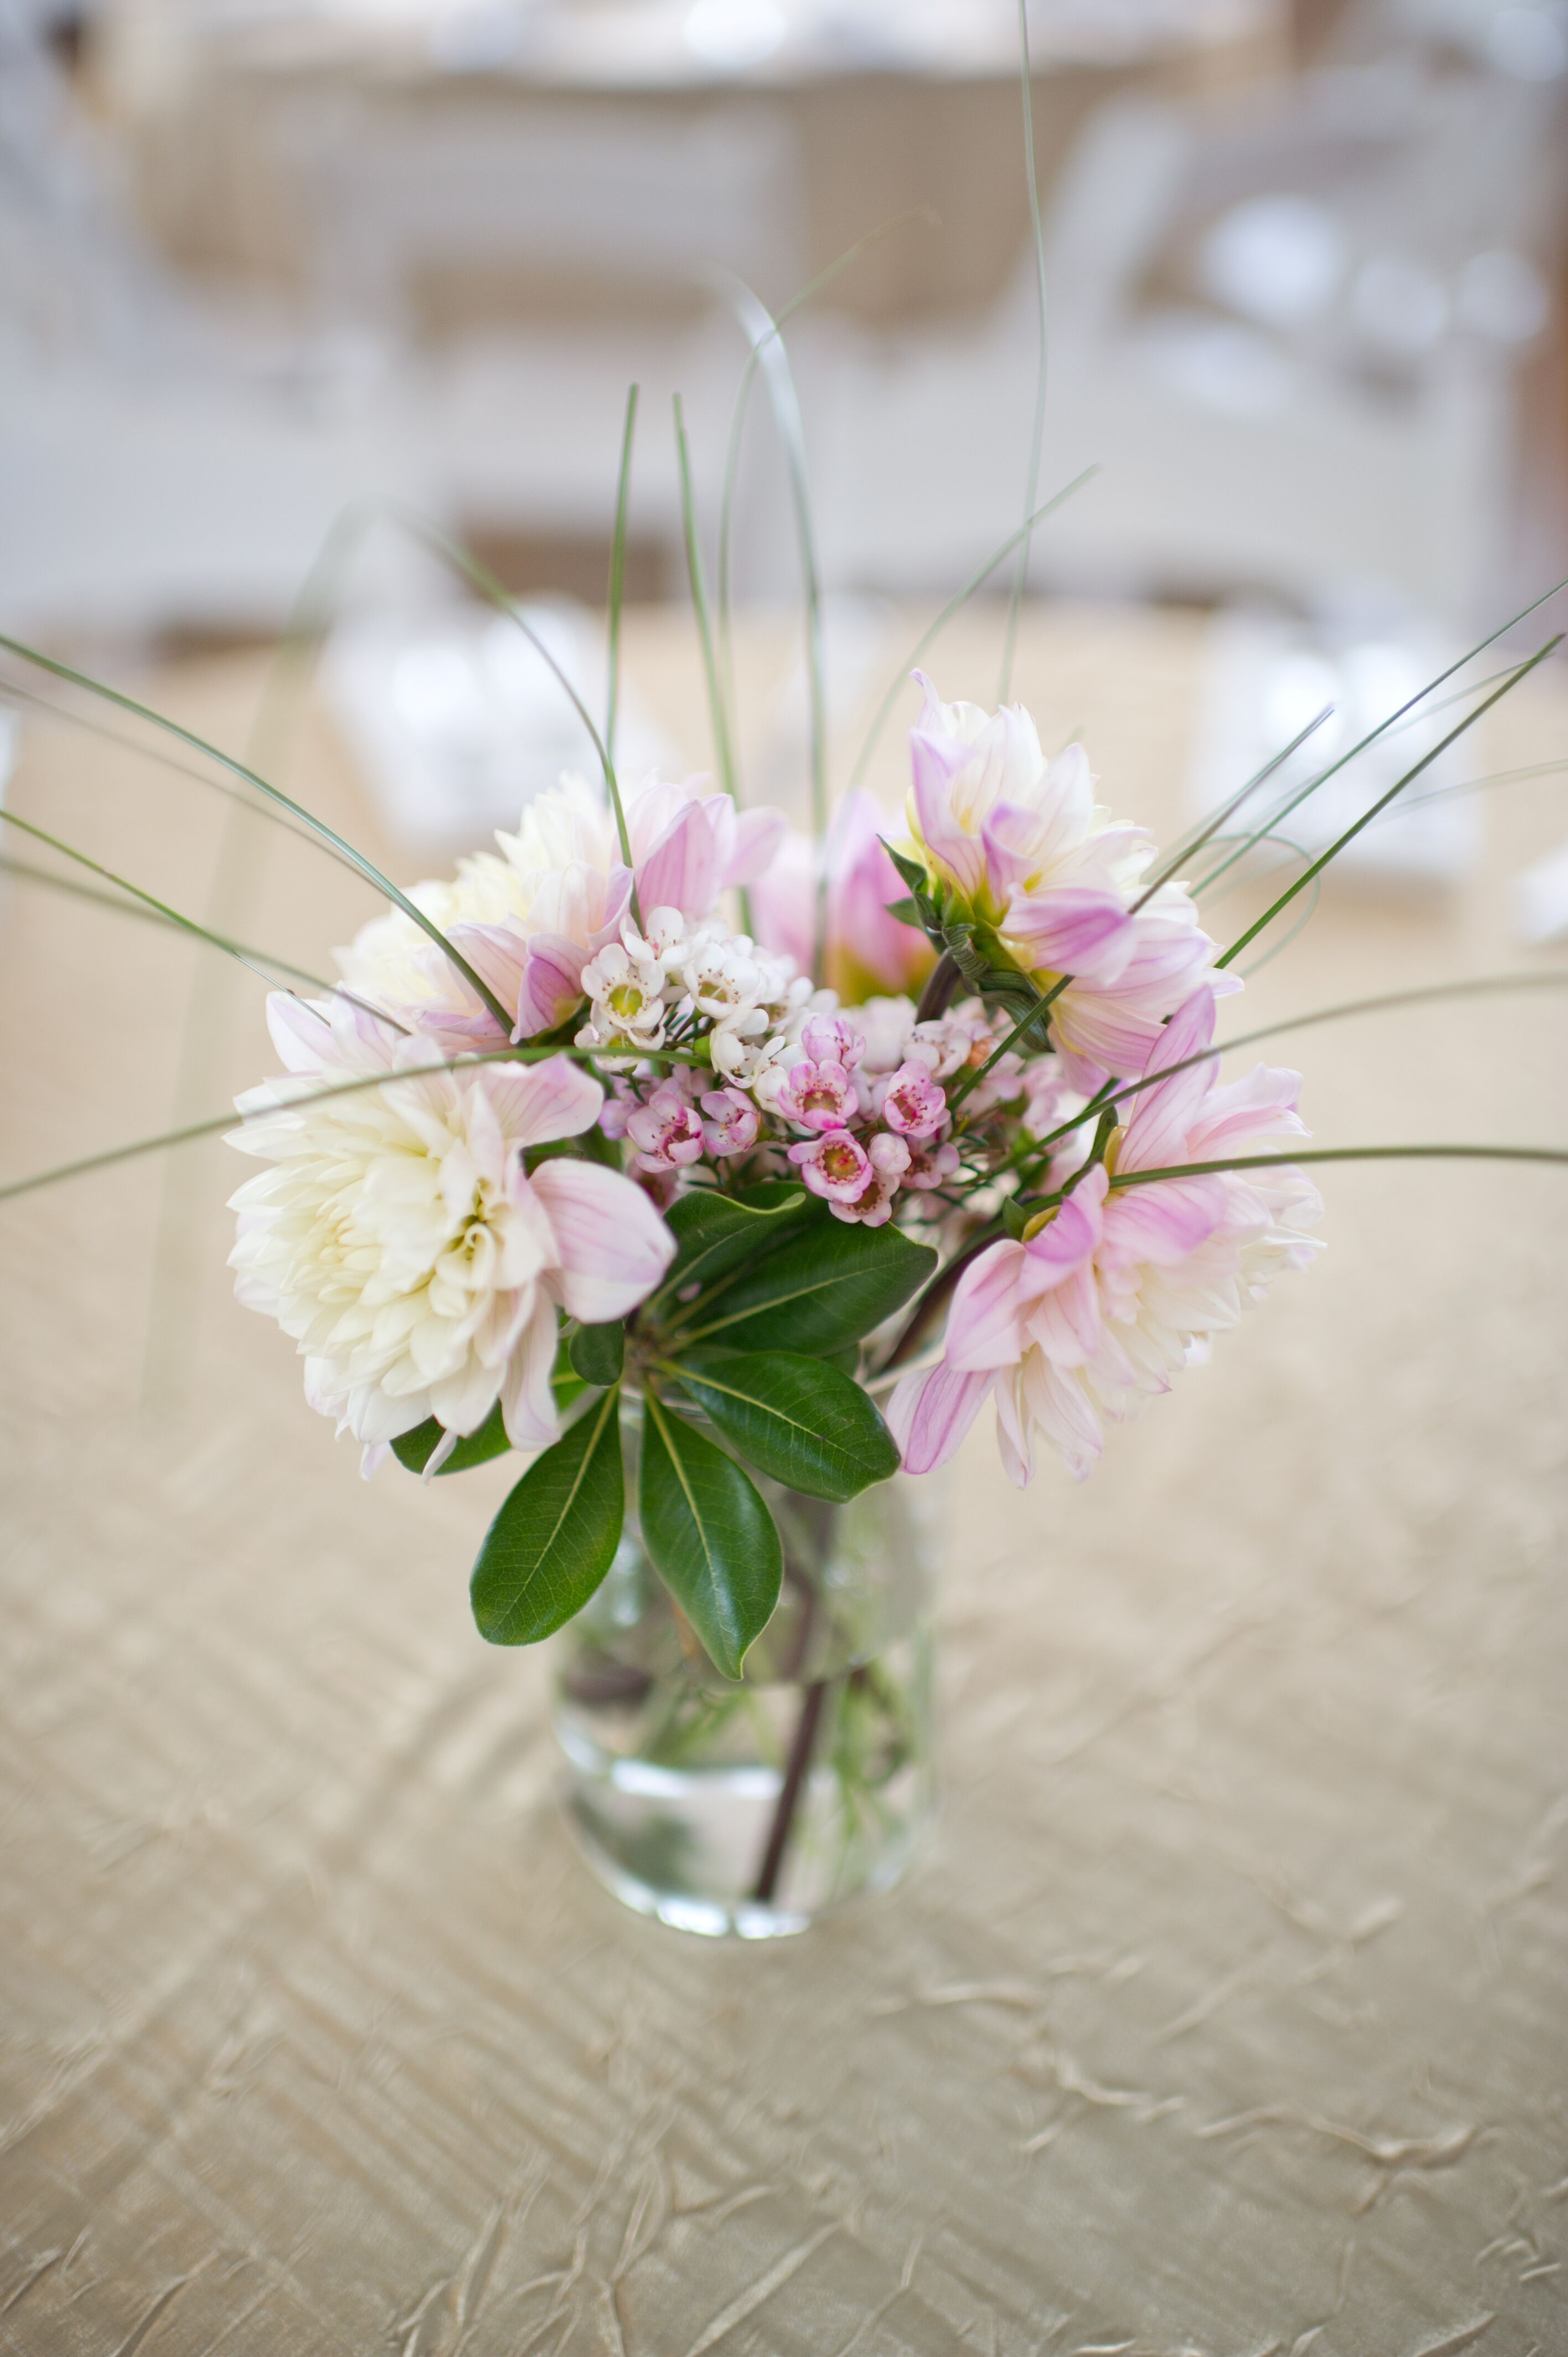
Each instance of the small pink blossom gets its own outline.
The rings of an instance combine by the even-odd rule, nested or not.
[[[801,1032],[801,1045],[806,1058],[815,1064],[834,1064],[846,1071],[853,1071],[864,1055],[865,1043],[863,1035],[843,1016],[814,1014],[808,1018]]]
[[[957,1147],[950,1142],[939,1144],[917,1144],[911,1152],[909,1162],[901,1178],[905,1188],[922,1191],[940,1187],[959,1170],[960,1157]]]
[[[875,1178],[875,1167],[866,1152],[847,1129],[840,1128],[789,1148],[789,1159],[799,1168],[803,1183],[811,1191],[835,1204],[852,1203]]]
[[[924,1064],[911,1060],[903,1063],[889,1080],[879,1110],[888,1127],[907,1136],[922,1139],[936,1135],[946,1119],[946,1101],[943,1090],[935,1083]]]
[[[681,1168],[699,1159],[703,1150],[703,1123],[681,1089],[666,1082],[654,1091],[650,1097],[627,1118],[626,1132],[639,1150],[633,1168],[652,1174]]]
[[[739,1089],[728,1087],[705,1093],[701,1100],[704,1119],[701,1126],[707,1152],[717,1159],[746,1153],[756,1144],[761,1125],[754,1102]]]
[[[807,1060],[794,1065],[774,1097],[774,1108],[783,1117],[800,1126],[824,1133],[840,1130],[857,1109],[858,1098],[851,1075],[843,1064],[832,1061],[818,1062]]]
[[[846,1222],[874,1227],[886,1223],[891,1215],[894,1199],[910,1162],[910,1150],[903,1138],[886,1131],[875,1134],[867,1144],[872,1174],[860,1192],[848,1201],[832,1200],[830,1207],[833,1216]]]

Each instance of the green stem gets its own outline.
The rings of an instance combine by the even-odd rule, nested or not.
[[[618,709],[621,621],[624,593],[628,514],[632,450],[639,387],[634,382],[628,389],[623,435],[608,589],[607,708],[604,741],[607,759],[612,766]],[[623,856],[629,866],[629,846],[623,843]]]

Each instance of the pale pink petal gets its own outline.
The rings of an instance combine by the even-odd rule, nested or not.
[[[1116,1190],[1106,1217],[1106,1245],[1119,1255],[1172,1265],[1194,1250],[1224,1223],[1226,1212],[1225,1185],[1214,1177],[1169,1181]]]
[[[557,1028],[569,1016],[583,997],[581,975],[586,959],[585,952],[564,935],[539,934],[531,938],[513,1001],[517,1019],[512,1039],[518,1041]]]
[[[558,1324],[555,1308],[541,1294],[536,1310],[509,1359],[500,1390],[503,1424],[513,1448],[532,1452],[551,1446],[559,1434],[559,1416],[551,1380],[556,1356]]]
[[[1115,984],[1124,973],[1137,946],[1136,922],[1126,913],[1118,896],[1083,887],[1051,887],[1037,894],[1014,899],[1003,927],[1008,943],[1035,968],[1075,974],[1103,987]]]
[[[886,1411],[888,1426],[901,1450],[905,1470],[914,1475],[930,1471],[950,1458],[964,1437],[995,1377],[988,1372],[961,1373],[941,1364],[926,1373],[908,1375],[897,1387]]]
[[[761,806],[740,813],[736,818],[734,848],[720,879],[724,886],[751,885],[768,869],[781,848],[789,825],[783,811]]]
[[[603,1087],[582,1067],[562,1054],[533,1065],[499,1064],[485,1068],[484,1090],[499,1114],[510,1142],[525,1149],[582,1133],[595,1124],[603,1103]]]
[[[1060,1205],[1055,1217],[1022,1247],[1023,1263],[1017,1275],[1021,1302],[1031,1302],[1064,1282],[1090,1259],[1100,1241],[1102,1225],[1101,1208],[1108,1180],[1101,1166]]]
[[[964,1271],[954,1292],[947,1325],[946,1357],[949,1367],[966,1373],[1012,1365],[1021,1357],[1024,1345],[1017,1284],[1026,1259],[1025,1247],[1016,1242],[1000,1241],[980,1254]]]
[[[985,864],[982,845],[965,833],[951,812],[951,788],[956,778],[967,764],[970,749],[955,738],[933,736],[918,726],[910,734],[914,801],[921,837],[931,855],[947,869],[963,893],[975,894],[984,880]]]
[[[719,891],[722,871],[714,824],[705,802],[694,799],[683,805],[636,870],[640,904],[645,911],[662,906],[673,909],[696,919],[708,914]]]
[[[1102,1435],[1096,1413],[1077,1376],[1052,1366],[1040,1352],[1032,1352],[1025,1362],[1022,1379],[1025,1406],[1030,1418],[1049,1437],[1076,1479],[1085,1478],[1102,1451]]]
[[[998,1451],[1008,1478],[1020,1489],[1026,1487],[1033,1474],[1033,1436],[1027,1415],[1022,1409],[1018,1395],[1022,1379],[1020,1372],[998,1377],[993,1387]]]
[[[676,1250],[675,1239],[643,1189],[629,1179],[602,1166],[575,1159],[557,1158],[541,1165],[529,1182],[549,1213],[561,1264],[548,1280],[568,1314],[586,1323],[601,1323],[624,1317],[653,1289]]]

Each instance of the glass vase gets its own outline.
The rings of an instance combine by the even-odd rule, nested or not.
[[[796,1932],[853,1898],[888,1888],[902,1872],[933,1816],[929,1490],[899,1476],[834,1506],[756,1476],[780,1531],[786,1568],[779,1605],[736,1682],[717,1672],[646,1555],[635,1515],[638,1422],[628,1415],[625,1433],[628,1510],[620,1548],[596,1596],[555,1641],[555,1726],[565,1760],[564,1795],[568,1821],[595,1874],[622,1901],[674,1927],[705,1934],[761,1938]]]

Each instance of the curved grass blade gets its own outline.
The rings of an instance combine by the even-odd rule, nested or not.
[[[607,599],[607,705],[604,740],[607,757],[612,765],[618,709],[621,619],[624,593],[628,514],[632,451],[639,388],[634,382],[628,390],[622,443]]]
[[[1440,755],[1563,642],[1560,632],[1510,673],[1509,677],[1396,781],[1366,813],[1341,834],[1215,962],[1217,970],[1222,970],[1310,883],[1402,791],[1403,788],[1438,759]]]
[[[783,1550],[771,1512],[752,1481],[734,1459],[650,1393],[646,1399],[639,1493],[641,1533],[651,1560],[723,1675],[740,1678],[746,1652],[772,1616],[782,1583]]]
[[[761,361],[759,348],[753,343],[744,365],[732,410],[720,503],[716,603],[718,644],[728,710],[736,710],[731,645],[731,555],[733,515],[742,436],[752,385]],[[770,334],[777,337],[788,321],[883,237],[917,220],[936,227],[938,219],[929,207],[918,206],[876,226],[830,263],[774,315]]]
[[[935,620],[919,638],[886,691],[849,776],[851,788],[861,783],[883,729],[897,700],[910,673],[953,617],[1028,533],[1074,494],[1100,470],[1092,464],[1040,507],[1001,544],[945,605]]]
[[[171,1146],[245,1127],[246,1122],[369,1089],[501,1062],[534,1062],[560,1053],[592,1065],[592,1056],[585,1051],[560,1047],[532,1049],[508,1047],[448,1060],[436,1060],[393,1071],[364,1075],[318,1090],[306,1092],[257,1113],[242,1115],[231,1111],[117,1146],[0,1185],[0,1203],[53,1185]]]
[[[46,871],[22,868],[21,872],[125,914],[144,916],[220,950],[265,982],[275,983],[276,975],[266,971],[268,965],[330,996],[338,996],[406,1035],[406,1027],[343,987],[268,952],[250,950],[184,915],[103,866],[0,803],[0,822],[16,827],[106,880],[132,898],[128,904],[51,876]]]
[[[513,1019],[481,978],[431,920],[366,857],[326,823],[254,771],[181,726],[120,692],[39,652],[1,632],[0,646],[38,667],[155,725],[206,756],[305,822],[322,839],[335,845],[367,880],[371,882],[427,934],[498,1021],[510,1032]]]
[[[1027,0],[1018,0],[1018,14],[1024,154],[1036,279],[1038,339],[1036,393],[1024,507],[1025,521],[1010,604],[997,697],[998,705],[1005,704],[1010,694],[1019,619],[1026,587],[1033,525],[1030,520],[1037,494],[1047,404],[1048,352],[1048,316],[1045,245],[1035,153],[1032,78],[1027,20]]]
[[[488,1642],[508,1645],[535,1643],[564,1624],[587,1602],[607,1575],[619,1541],[625,1514],[618,1386],[609,1390],[535,1460],[509,1494],[486,1534],[471,1577],[470,1595],[476,1625]]]
[[[19,880],[44,887],[123,917],[152,924],[163,929],[188,932],[192,929],[189,920],[164,914],[160,904],[143,905],[141,899],[126,900],[32,864],[0,855],[0,874],[14,876]],[[279,974],[328,992],[336,988],[345,997],[352,995],[273,953],[195,928],[199,933],[255,971],[270,966]]]
[[[1112,1189],[1205,1175],[1258,1168],[1294,1168],[1302,1165],[1392,1159],[1477,1159],[1568,1165],[1568,1148],[1466,1143],[1377,1146],[1332,1149],[1311,1149],[1276,1155],[1231,1157],[1168,1168],[1112,1174],[1109,1184]]]
[[[828,827],[827,731],[820,568],[817,556],[803,425],[797,393],[779,325],[752,290],[738,279],[727,280],[730,301],[759,365],[789,475],[800,567],[805,624],[805,653],[810,710],[810,765],[816,876],[812,972],[820,985],[825,958],[827,908],[826,842]]]
[[[98,737],[171,775],[182,778],[220,796],[225,802],[358,874],[353,863],[333,845],[305,826],[297,825],[283,812],[259,802],[239,787],[180,760],[157,744],[149,744],[42,695],[13,680],[0,683],[0,699],[14,701],[70,728]]]
[[[1242,786],[1194,836],[1177,846],[1133,905],[1128,914],[1136,916],[1165,884],[1176,877],[1181,867],[1219,834],[1247,800],[1331,716],[1334,707],[1329,704]]]
[[[1445,668],[1329,766],[1305,783],[1263,819],[1261,832],[1274,828],[1314,792],[1378,739],[1389,733],[1439,687],[1568,586],[1567,577],[1537,597]],[[1240,844],[1220,865],[1193,887],[1195,895],[1208,888],[1219,877],[1242,859],[1256,836]],[[1473,687],[1461,693],[1477,692]]]
[[[716,660],[704,572],[697,530],[689,453],[681,395],[672,397],[684,542],[691,592],[699,636],[708,697],[716,762],[723,789],[734,796],[736,790],[736,765],[729,720]]]
[[[1279,1019],[1212,1046],[1153,1074],[1120,1083],[1093,1101],[1096,1104],[1122,1103],[1183,1071],[1283,1034],[1361,1015],[1391,1011],[1452,998],[1513,991],[1568,987],[1568,969],[1478,977],[1377,995]],[[1082,1125],[1086,1114],[1081,1111],[1036,1141],[1041,1154]]]

